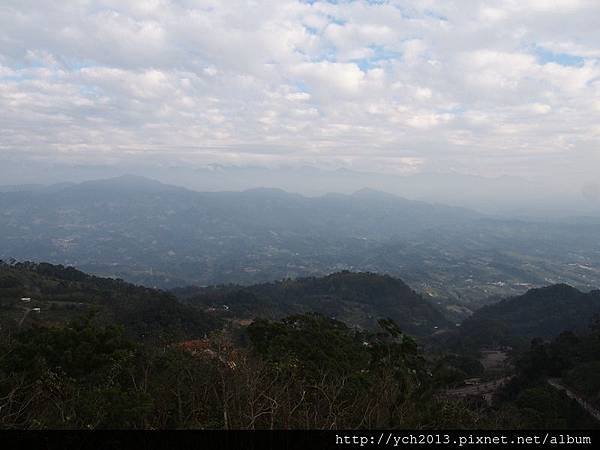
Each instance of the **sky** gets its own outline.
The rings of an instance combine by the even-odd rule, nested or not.
[[[0,164],[18,163],[190,165],[311,166],[330,169],[344,168],[391,174],[456,173],[484,176],[508,175],[583,184],[594,191],[600,170],[600,1],[594,0],[295,1],[291,0],[77,0],[63,1],[1,0],[0,5]]]

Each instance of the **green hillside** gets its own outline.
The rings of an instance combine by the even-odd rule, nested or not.
[[[206,332],[220,326],[218,321],[191,307],[179,303],[174,296],[166,292],[137,286],[118,280],[91,276],[72,268],[43,263],[37,264],[28,262],[9,264],[0,261],[0,327],[11,329],[21,329],[36,325],[48,325],[64,323],[77,317],[94,312],[103,323],[123,326],[127,336],[139,340],[171,339],[180,337],[201,336]]]
[[[229,314],[237,317],[252,318],[257,316],[278,318],[293,314],[316,312],[352,325],[370,329],[376,328],[378,319],[390,317],[406,332],[419,336],[428,335],[450,325],[440,311],[432,304],[414,291],[401,280],[389,276],[370,273],[356,273],[344,271],[319,278],[312,277],[261,284],[248,287],[229,287],[198,289],[184,289],[174,291],[190,304],[227,310]]]
[[[461,341],[466,345],[472,344],[477,346],[512,345],[527,344],[532,338],[551,338],[566,330],[579,331],[584,331],[594,316],[600,314],[600,291],[593,291],[585,293],[567,285],[560,284],[537,289],[532,289],[523,295],[509,298],[494,304],[486,306],[475,312],[471,317],[464,321],[460,329]]]

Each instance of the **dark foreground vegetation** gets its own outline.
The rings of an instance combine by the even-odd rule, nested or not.
[[[418,341],[403,332],[395,320],[380,317],[375,327],[360,328],[323,314],[303,312],[285,317],[237,317],[228,309],[219,310],[207,301],[182,303],[169,293],[137,287],[123,282],[92,277],[65,267],[20,263],[0,266],[1,341],[0,346],[0,427],[4,429],[194,428],[198,429],[381,428],[590,428],[598,425],[591,414],[548,381],[560,382],[596,407],[599,403],[600,327],[597,323],[577,333],[558,331],[551,340],[535,340],[523,352],[506,347],[496,353],[509,356],[503,364],[490,365],[477,350],[458,351],[422,335]],[[366,292],[377,292],[369,283],[380,287],[381,278],[343,274],[331,280],[315,280],[307,284],[313,291],[329,285],[332,296],[340,296],[346,283],[362,283],[354,286],[362,302],[368,302]],[[457,331],[438,329],[431,334],[446,333],[458,340]],[[294,305],[301,297],[295,284]],[[482,393],[489,386],[496,386],[495,390]]]

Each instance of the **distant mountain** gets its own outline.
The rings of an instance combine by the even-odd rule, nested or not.
[[[521,294],[529,287],[564,282],[586,290],[600,285],[600,228],[595,220],[550,223],[494,219],[467,209],[410,200],[372,189],[363,189],[351,194],[328,194],[317,197],[308,197],[273,188],[260,188],[239,192],[195,192],[142,177],[129,175],[111,179],[0,192],[0,258],[42,261],[73,266],[97,275],[115,277],[152,287],[169,288],[191,284],[204,285],[224,283],[253,284],[280,279],[323,275],[345,270],[385,273],[400,277],[438,302],[450,298],[459,303],[477,303],[488,297]]]
[[[47,194],[57,192],[64,189],[75,185],[75,183],[64,182],[50,185],[36,184],[9,185],[0,185],[0,193],[21,192],[36,192],[40,193],[42,192]]]
[[[166,192],[183,191],[186,189],[164,184],[158,181],[135,175],[125,175],[114,178],[88,181],[77,184],[72,184],[65,186],[63,193],[71,192],[88,193],[93,192],[108,193],[115,192],[119,193],[148,194],[154,194]]]
[[[350,325],[373,329],[377,328],[377,320],[384,318],[392,318],[404,332],[418,336],[428,335],[450,325],[438,309],[400,280],[393,277],[369,273],[354,273],[345,271],[318,278],[314,277],[288,280],[245,287],[190,288],[175,290],[182,300],[194,306],[201,304],[206,308],[213,308],[223,311],[227,311],[230,316],[240,318],[268,317],[277,318],[308,312],[315,312],[337,319]]]
[[[600,291],[593,291],[585,293],[565,284],[559,284],[537,289],[532,289],[523,295],[506,299],[497,303],[483,307],[463,322],[460,331],[461,339],[467,342],[471,341],[480,345],[509,345],[517,343],[527,343],[534,338],[541,338],[548,339],[556,336],[564,331],[586,331],[595,316],[600,315]]]
[[[216,192],[200,193],[162,184],[142,177],[126,176],[113,179],[85,182],[49,192],[43,189],[0,193],[0,258],[8,258],[44,260],[74,265],[96,273],[120,276],[150,284],[212,283],[226,281],[262,281],[248,275],[258,272],[263,274],[262,280],[282,278],[293,273],[306,274],[322,272],[324,266],[316,267],[315,258],[325,258],[333,270],[336,263],[348,264],[349,258],[339,254],[355,250],[356,244],[367,240],[374,243],[397,237],[408,237],[427,228],[462,225],[481,216],[471,211],[410,201],[384,193],[329,196],[311,198],[274,189],[255,189],[242,192]],[[274,272],[265,273],[265,267],[279,266]],[[242,275],[232,279],[231,273]]]
[[[0,186],[0,192],[6,193],[11,192],[27,192],[40,190],[45,188],[45,186],[41,184],[24,184],[22,185],[4,185]]]
[[[319,196],[329,192],[339,192],[349,194],[364,187],[392,193],[408,199],[466,207],[487,213],[531,217],[550,217],[591,214],[600,217],[600,204],[594,182],[584,178],[579,183],[561,179],[561,174],[557,173],[551,180],[530,180],[517,176],[482,177],[449,171],[445,172],[406,174],[371,172],[341,168],[334,170],[312,166],[281,166],[277,167],[226,165],[193,166],[172,164],[168,168],[137,160],[134,164],[106,165],[66,165],[54,161],[50,167],[47,163],[30,161],[26,164],[5,160],[0,162],[0,179],[7,184],[23,184],[54,183],[65,180],[79,182],[84,180],[109,178],[126,173],[144,175],[171,184],[199,191],[239,191],[261,187],[277,188],[312,196]]]
[[[137,286],[122,281],[91,276],[73,268],[42,263],[38,264],[25,262],[10,265],[0,261],[0,329],[19,329],[35,325],[52,325],[63,324],[70,320],[95,311],[99,320],[107,324],[124,326],[126,335],[138,340],[182,339],[192,337],[200,337],[210,330],[220,327],[220,322],[198,310],[180,303],[169,293]]]

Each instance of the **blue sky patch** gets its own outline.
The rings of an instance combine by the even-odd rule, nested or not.
[[[585,61],[584,58],[575,55],[564,53],[556,53],[542,47],[536,47],[535,52],[539,62],[543,64],[551,63],[555,63],[564,66],[580,67],[583,66]]]
[[[400,52],[389,50],[382,46],[374,45],[370,45],[369,48],[374,51],[372,57],[356,60],[354,61],[363,71],[371,69],[371,68],[380,66],[382,62],[394,60],[398,60],[403,56]]]

